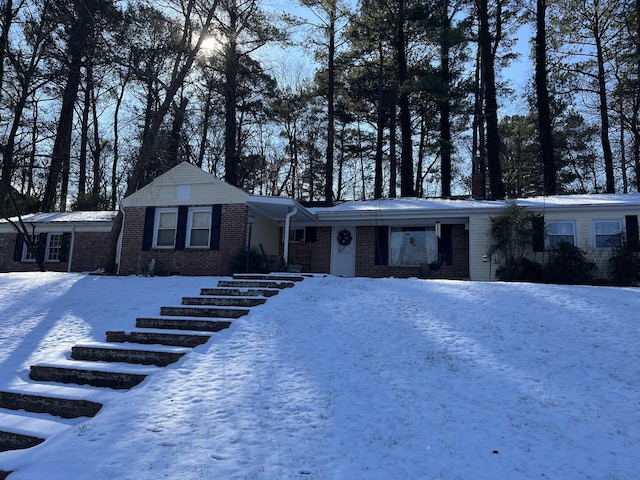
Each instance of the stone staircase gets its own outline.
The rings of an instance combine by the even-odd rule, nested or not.
[[[107,331],[105,343],[75,344],[71,349],[71,360],[60,364],[39,364],[30,366],[29,378],[35,382],[47,382],[47,388],[57,391],[56,385],[63,384],[82,385],[119,390],[131,389],[144,381],[154,368],[167,366],[178,361],[192,349],[207,342],[213,333],[229,328],[234,320],[249,314],[251,308],[261,305],[284,288],[290,288],[303,279],[303,275],[273,274],[237,274],[232,279],[219,280],[216,288],[201,288],[199,296],[183,297],[181,306],[164,306],[160,308],[160,316],[153,318],[136,318],[135,323],[136,330],[128,332],[120,331]],[[10,422],[2,413],[2,409],[42,414],[47,421],[52,416],[68,419],[95,416],[102,409],[103,403],[69,396],[43,395],[44,388],[38,388],[37,394],[26,391],[0,391],[0,452],[30,448],[43,443],[46,437],[18,433],[3,425]],[[0,470],[0,480],[4,480],[11,472]]]

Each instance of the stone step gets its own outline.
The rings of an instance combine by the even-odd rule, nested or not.
[[[166,366],[179,360],[186,352],[162,351],[136,349],[116,348],[112,348],[100,346],[93,346],[77,345],[72,347],[71,357],[75,360],[115,362],[120,362],[145,365]]]
[[[0,431],[0,452],[15,450],[25,449],[33,447],[42,443],[44,439],[38,437],[3,431]],[[4,472],[8,474],[12,472]]]
[[[101,403],[84,400],[52,397],[14,392],[0,391],[0,408],[15,410],[24,410],[28,412],[39,413],[46,413],[64,418],[94,417],[102,407]]]
[[[200,296],[198,297],[182,297],[182,305],[197,305],[220,306],[247,307],[253,307],[266,303],[266,298],[252,297],[212,297]]]
[[[290,281],[278,281],[256,280],[218,280],[218,287],[245,288],[254,288],[281,289],[294,287],[295,283]]]
[[[129,389],[141,383],[147,375],[141,374],[82,369],[41,365],[31,365],[29,377],[33,380],[38,381],[45,381],[65,383],[72,383],[82,385],[89,385],[97,387],[105,387],[115,389]]]
[[[131,343],[142,344],[156,344],[172,346],[187,347],[193,347],[204,344],[210,339],[209,335],[184,334],[170,333],[144,332],[139,332],[133,331],[129,333],[122,331],[106,331],[107,342]]]
[[[250,289],[230,288],[202,288],[200,292],[201,295],[212,296],[251,296],[249,297],[257,296],[270,297],[276,295],[280,292],[280,289],[254,288]]]
[[[304,276],[300,275],[282,274],[234,274],[233,277],[234,280],[260,280],[279,281],[298,282],[304,280]]]
[[[172,329],[179,330],[206,331],[209,332],[217,332],[230,327],[231,323],[230,321],[216,321],[206,320],[159,318],[136,318],[136,328]]]
[[[166,306],[161,308],[161,316],[175,316],[198,317],[221,318],[238,318],[248,314],[250,310],[239,308],[227,308],[205,307],[176,307]]]

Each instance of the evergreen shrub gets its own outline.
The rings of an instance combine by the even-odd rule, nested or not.
[[[256,249],[251,249],[249,252],[249,267],[247,271],[247,249],[244,248],[237,251],[230,261],[228,268],[229,275],[232,275],[236,273],[269,273],[269,260],[266,255]]]
[[[545,282],[549,283],[582,285],[593,284],[595,280],[595,274],[597,270],[596,264],[592,261],[588,260],[583,250],[569,242],[560,242],[552,253],[544,268]]]

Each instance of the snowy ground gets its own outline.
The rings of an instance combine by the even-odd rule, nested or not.
[[[41,479],[226,479],[632,479],[640,472],[640,289],[631,289],[421,280],[310,278],[272,298],[169,368],[142,367],[153,372],[142,385],[127,391],[38,383],[28,380],[29,364],[69,362],[70,347],[77,342],[103,341],[106,330],[132,330],[136,316],[157,316],[161,305],[179,305],[182,295],[197,295],[201,287],[215,286],[216,278],[120,278],[49,273],[0,274],[0,389],[64,395],[103,402],[103,410],[93,419],[62,420],[56,417],[0,409],[0,429],[49,437],[40,447],[0,453],[0,470],[15,470],[8,480]]]

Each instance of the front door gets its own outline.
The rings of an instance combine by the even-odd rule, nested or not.
[[[355,269],[356,227],[333,227],[332,232],[332,246],[331,269],[331,274],[338,276],[349,277],[355,276]]]

